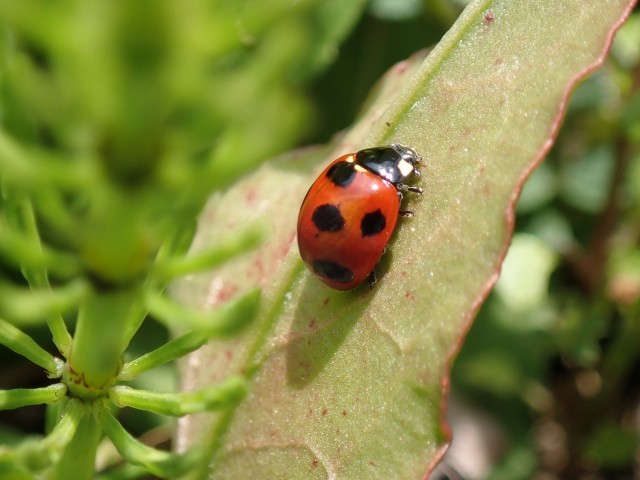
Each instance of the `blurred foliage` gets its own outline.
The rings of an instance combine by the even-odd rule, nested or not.
[[[335,57],[337,43],[357,16],[363,1],[341,2],[301,1],[292,9],[289,1],[261,2],[148,1],[130,2],[45,2],[34,0],[0,2],[3,33],[0,40],[2,122],[4,134],[0,136],[4,187],[30,190],[45,239],[60,248],[80,253],[83,267],[104,281],[118,282],[143,274],[159,245],[178,228],[186,229],[212,189],[224,187],[256,163],[291,146],[307,129],[310,103],[302,91],[302,84]]]
[[[489,413],[503,429],[505,442],[498,465],[488,478],[526,479],[545,474],[550,478],[637,478],[640,471],[640,243],[640,13],[635,12],[617,35],[608,62],[577,88],[555,146],[525,185],[518,205],[516,230],[496,288],[482,309],[456,361],[452,380],[454,392]]]

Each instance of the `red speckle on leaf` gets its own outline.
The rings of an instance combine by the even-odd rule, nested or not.
[[[245,196],[245,199],[247,203],[247,205],[251,206],[251,205],[255,204],[256,198],[257,198],[257,194],[256,190],[252,188],[248,190]]]
[[[213,209],[205,209],[204,212],[204,222],[202,223],[209,224],[210,224],[214,222],[216,218],[216,214],[217,212]]]
[[[211,296],[209,302],[213,306],[218,305],[226,302],[232,298],[238,292],[239,288],[236,284],[225,283],[218,288],[216,287],[214,288]]]
[[[492,12],[488,12],[484,17],[485,22],[489,24],[494,22],[495,18]]]
[[[225,352],[224,353],[227,359],[230,360],[233,358],[233,351],[231,350],[225,350]]]
[[[308,327],[309,329],[314,330],[316,326],[316,321],[315,317],[313,317],[309,320]]]
[[[265,269],[263,260],[259,257],[257,257],[253,262],[250,268],[251,273],[255,275],[258,279],[262,279],[265,275]]]
[[[413,293],[414,292],[408,291],[403,295],[409,300],[415,300],[415,297]]]
[[[325,407],[322,411],[322,416],[326,416],[328,412],[328,411]]]
[[[328,297],[326,298],[325,298],[323,302],[323,306],[326,306],[329,302],[330,299]]]
[[[277,253],[280,259],[284,258],[288,253],[292,244],[295,240],[296,234],[295,232],[292,232],[290,236],[283,242],[280,244]]]
[[[317,458],[314,458],[312,461],[312,468],[314,468],[315,469],[318,465],[319,462]]]
[[[342,413],[343,416],[346,416],[347,415],[347,411],[345,410],[343,410]]]
[[[409,62],[405,61],[401,61],[393,66],[390,71],[389,73],[396,74],[401,74],[408,68],[409,64]]]
[[[494,63],[495,63],[496,66],[498,66],[502,64],[503,63],[503,59],[499,58],[497,58]]]
[[[377,467],[378,465],[375,461],[369,460],[368,463],[370,466]]]

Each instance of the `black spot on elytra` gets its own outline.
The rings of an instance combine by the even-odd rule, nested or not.
[[[348,283],[352,281],[354,277],[354,272],[351,270],[335,262],[327,260],[313,260],[313,268],[317,274],[323,277],[339,283]]]
[[[356,175],[354,168],[354,162],[349,162],[343,161],[335,164],[327,171],[326,175],[331,181],[335,185],[342,188],[346,187],[351,184],[354,179]]]
[[[361,233],[363,237],[373,236],[378,234],[383,231],[386,226],[386,218],[382,213],[380,209],[379,210],[365,214],[361,222]]]
[[[336,232],[341,230],[345,226],[345,221],[340,212],[340,210],[336,205],[330,204],[324,204],[315,209],[312,215],[312,220],[315,225],[320,231],[329,232]]]

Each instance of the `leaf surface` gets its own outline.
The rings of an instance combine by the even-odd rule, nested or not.
[[[180,422],[177,448],[184,450],[193,442],[210,441],[214,478],[255,478],[412,479],[425,477],[443,454],[448,432],[441,419],[448,386],[448,367],[481,303],[496,280],[513,228],[514,206],[525,178],[548,151],[557,133],[569,95],[576,82],[602,62],[613,35],[634,4],[628,0],[501,0],[473,2],[434,50],[397,65],[387,74],[358,123],[333,146],[300,152],[268,163],[224,194],[212,198],[203,214],[193,247],[196,251],[257,219],[267,223],[271,240],[252,254],[207,274],[192,276],[174,286],[173,293],[188,304],[211,308],[256,285],[264,288],[261,319],[235,340],[212,343],[194,354],[182,366],[185,389],[211,385],[233,374],[247,374],[251,380],[250,395],[236,410],[215,416],[190,416]],[[426,159],[419,183],[425,196],[404,203],[416,216],[403,220],[377,270],[379,282],[371,292],[365,285],[347,293],[332,291],[304,270],[295,245],[295,227],[299,205],[316,174],[335,156],[369,146],[398,142],[413,147]]]

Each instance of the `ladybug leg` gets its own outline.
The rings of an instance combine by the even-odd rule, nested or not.
[[[397,184],[398,192],[398,197],[401,202],[403,198],[402,190],[420,194],[424,193],[422,189],[418,187],[409,186],[402,184]],[[399,210],[399,215],[403,217],[413,217],[413,211],[407,210]]]
[[[419,187],[412,186],[408,186],[403,184],[398,184],[397,187],[399,191],[402,190],[414,193],[417,193],[421,195],[423,194],[423,189]]]
[[[369,276],[368,278],[369,288],[370,290],[374,288],[374,286],[377,282],[377,277],[375,273],[375,271],[372,271]]]

